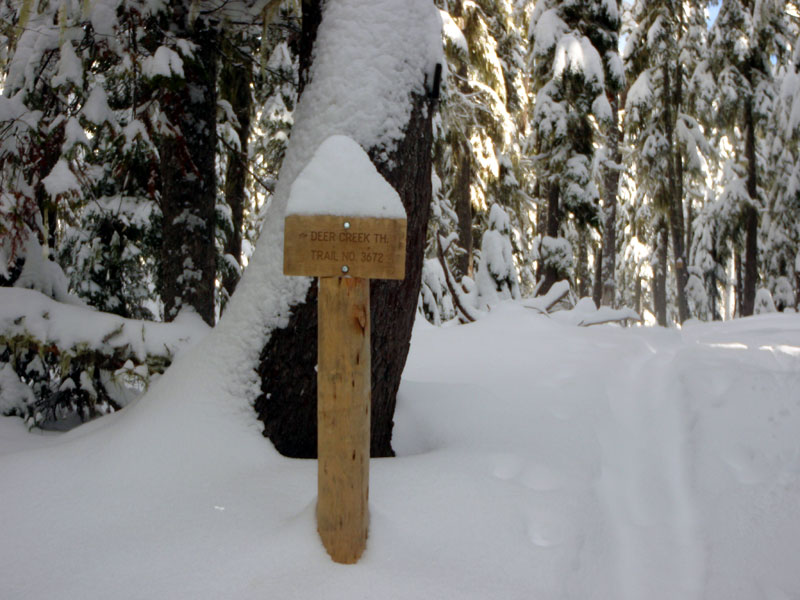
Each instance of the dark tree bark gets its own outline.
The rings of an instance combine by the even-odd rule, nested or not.
[[[474,274],[473,248],[474,244],[472,227],[473,221],[473,212],[471,194],[471,184],[473,175],[472,166],[472,151],[469,141],[470,131],[468,127],[459,140],[453,140],[451,144],[456,165],[455,179],[452,192],[455,197],[454,207],[458,220],[458,246],[464,253],[457,256],[455,265],[461,277],[467,276],[472,278]],[[468,66],[466,61],[461,61],[458,67],[456,82],[460,92],[466,96],[471,94],[468,72]],[[463,2],[457,1],[454,10],[454,17],[463,17]]]
[[[635,277],[634,296],[634,307],[637,313],[641,315],[643,311],[642,310],[642,280],[641,276],[637,273]]]
[[[559,186],[554,180],[548,184],[547,224],[546,235],[552,238],[557,238],[560,226],[559,193]],[[559,275],[558,269],[551,262],[546,262],[543,269],[544,277],[538,293],[542,295],[546,294],[558,279]]]
[[[693,241],[693,222],[694,218],[693,211],[693,203],[691,197],[686,200],[685,240],[685,244],[684,246],[687,259],[691,260],[691,252]],[[683,160],[680,161],[681,175],[680,181],[682,181]],[[684,194],[681,190],[681,196]]]
[[[578,297],[581,298],[588,296],[590,283],[589,278],[588,261],[587,232],[585,227],[580,227],[578,233],[577,261],[576,270],[576,285]]]
[[[716,273],[716,269],[713,269],[709,275],[708,292],[711,302],[711,307],[712,320],[717,321],[722,320],[718,303],[718,291],[717,286],[718,282]],[[712,258],[715,264],[717,264],[717,255],[716,250],[712,250]]]
[[[688,302],[686,295],[686,285],[688,281],[688,273],[684,247],[684,228],[682,186],[682,164],[680,149],[676,146],[674,133],[675,121],[680,104],[679,100],[682,93],[682,71],[679,64],[676,68],[676,80],[675,89],[666,104],[665,119],[665,128],[670,155],[669,154],[667,179],[668,183],[668,201],[669,221],[676,279],[679,322],[683,323],[689,316]],[[663,69],[665,85],[668,95],[671,89],[668,67],[666,63]]]
[[[743,294],[743,272],[741,255],[739,251],[735,249],[734,254],[735,288],[734,293],[735,301],[734,316],[742,316]]]
[[[604,184],[605,200],[603,230],[602,257],[601,274],[602,295],[598,304],[614,307],[616,294],[615,270],[616,264],[616,223],[617,201],[620,173],[618,168],[607,168],[604,175]],[[609,129],[607,141],[610,153],[610,158],[616,165],[620,164],[622,159],[620,150],[621,134],[619,119],[619,97],[615,94],[611,99],[612,116],[613,120]]]
[[[800,271],[795,274],[795,309],[800,311]]]
[[[414,96],[411,116],[402,140],[389,158],[383,157],[380,148],[371,149],[369,153],[377,169],[398,192],[406,210],[408,222],[407,237],[406,275],[404,281],[372,281],[371,286],[371,362],[372,366],[371,431],[371,456],[392,456],[391,439],[396,396],[409,347],[411,333],[420,288],[425,239],[431,200],[431,153],[432,137],[430,100],[422,96]],[[293,307],[287,327],[273,331],[261,354],[258,372],[262,382],[261,393],[254,405],[264,424],[264,435],[270,438],[279,452],[290,457],[314,458],[317,452],[317,385],[315,367],[317,359],[317,283],[311,286],[304,301]]]
[[[669,238],[668,227],[665,217],[659,217],[657,226],[656,227],[657,259],[653,269],[653,302],[656,318],[659,325],[667,327],[667,269]]]
[[[208,324],[214,325],[215,248],[214,244],[216,183],[215,178],[217,33],[215,28],[200,20],[194,23],[188,23],[189,3],[174,1],[170,17],[172,35],[190,40],[196,45],[194,56],[183,60],[185,83],[166,92],[162,107],[166,116],[177,131],[175,136],[165,137],[160,144],[162,186],[161,205],[163,216],[162,268],[162,297],[165,307],[165,319],[172,320],[183,306],[192,306]]]
[[[757,251],[758,223],[758,213],[754,205],[747,205],[744,210],[745,230],[745,248],[744,279],[742,293],[741,316],[751,316],[754,311],[756,288],[758,278]],[[748,170],[747,179],[748,194],[753,203],[757,203],[757,170],[755,146],[755,118],[753,111],[752,99],[748,98],[745,103],[745,150]]]
[[[249,62],[237,49],[234,44],[230,44],[227,60],[223,66],[220,78],[220,96],[229,102],[238,121],[236,131],[240,146],[239,152],[231,149],[228,154],[228,164],[226,169],[225,190],[225,199],[231,211],[232,230],[226,238],[224,250],[226,254],[232,255],[241,268],[242,240],[247,170],[248,143],[251,125],[251,93],[252,69]],[[229,297],[233,293],[241,275],[231,270],[225,270],[222,280],[222,284]]]
[[[457,154],[458,164],[453,190],[455,197],[455,209],[458,220],[458,245],[463,250],[463,254],[458,255],[456,261],[456,267],[461,276],[473,277],[473,241],[472,226],[473,214],[470,190],[471,174],[471,153],[466,139],[459,145]]]
[[[595,250],[594,256],[595,272],[595,277],[593,283],[592,298],[596,306],[600,307],[602,299],[603,275],[603,246],[601,243]]]
[[[298,96],[301,94],[310,77],[310,69],[313,57],[313,47],[316,40],[317,31],[322,19],[322,12],[325,0],[302,0],[301,5],[302,17],[301,32],[298,46],[299,62],[299,79]]]
[[[372,393],[371,454],[375,456],[392,456],[391,439],[396,396],[407,357],[420,289],[425,243],[431,203],[431,175],[432,163],[431,150],[433,138],[431,123],[432,111],[426,98],[416,97],[410,121],[403,139],[394,154],[394,159],[376,165],[379,171],[401,196],[407,215],[408,223],[405,279],[401,281],[377,280],[371,283],[372,361]]]
[[[537,232],[535,233],[542,235],[546,230],[546,222],[544,214],[543,205],[541,200],[542,188],[541,184],[538,178],[537,179],[534,188],[534,198],[536,198],[536,222]],[[535,275],[535,280],[538,282],[543,278],[544,274],[543,261],[538,259],[536,266]]]
[[[261,392],[254,404],[258,417],[264,424],[263,435],[272,441],[277,451],[286,456],[298,458],[315,458],[317,453],[317,386],[316,375],[317,353],[317,282],[315,278],[302,302],[293,307],[286,327],[273,330],[267,343],[262,350],[259,362],[258,372],[261,382]],[[303,0],[299,56],[300,71],[298,97],[302,94],[309,75],[312,58],[313,47],[322,16],[322,0]],[[291,373],[285,366],[291,364]]]

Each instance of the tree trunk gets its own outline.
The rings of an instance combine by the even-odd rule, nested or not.
[[[717,321],[721,320],[718,306],[717,289],[717,279],[716,272],[712,271],[710,275],[709,290],[709,295],[711,303],[710,309],[711,309],[712,320]],[[716,263],[716,257],[714,257],[715,261]]]
[[[469,142],[470,128],[463,132],[463,138],[450,142],[453,149],[453,159],[456,165],[455,180],[453,186],[453,194],[455,198],[454,207],[458,221],[458,245],[464,253],[458,256],[456,260],[456,267],[461,277],[467,276],[473,279],[474,275],[473,249],[474,245],[472,228],[473,222],[473,211],[471,198],[472,166],[472,149]],[[456,80],[459,91],[467,97],[471,94],[467,61],[459,61]],[[462,17],[463,3],[459,1],[455,6],[454,16],[458,18]]]
[[[536,234],[540,236],[544,235],[546,228],[545,218],[543,213],[541,197],[541,184],[538,177],[537,177],[534,189],[534,197],[536,200]],[[535,281],[538,282],[544,277],[543,261],[541,259],[536,262],[535,277]]]
[[[602,295],[599,304],[613,307],[615,303],[616,289],[615,275],[616,261],[616,213],[620,171],[616,168],[607,168],[604,175],[605,206],[603,227],[602,270]],[[613,121],[608,133],[607,143],[611,154],[610,158],[616,165],[620,164],[622,159],[620,149],[621,135],[619,119],[619,97],[615,94],[611,100],[611,104]]]
[[[404,281],[372,281],[371,286],[371,372],[372,386],[371,409],[371,456],[392,456],[391,439],[396,395],[408,351],[420,288],[425,239],[431,201],[431,182],[432,110],[426,97],[414,94],[408,123],[403,138],[389,157],[383,148],[372,148],[369,153],[377,169],[398,192],[406,210],[408,222],[407,237],[406,275]],[[286,327],[274,329],[261,354],[258,372],[261,379],[261,392],[254,407],[264,424],[264,435],[270,438],[279,452],[290,457],[314,458],[317,451],[317,385],[315,368],[317,360],[317,286],[315,282],[302,302],[293,306]],[[307,22],[304,14],[304,39],[314,39],[318,22],[313,19]],[[314,29],[313,33],[306,32],[307,26]]]
[[[641,276],[637,273],[635,277],[634,296],[634,307],[637,313],[641,315],[643,311],[642,310],[642,280]]]
[[[676,83],[674,95],[666,104],[667,108],[665,112],[665,128],[669,150],[668,171],[667,175],[668,183],[668,206],[676,280],[679,322],[683,323],[689,316],[688,302],[686,296],[686,285],[688,281],[688,272],[684,249],[684,230],[682,184],[682,162],[679,149],[676,144],[674,130],[682,87],[681,68],[679,64],[676,68]],[[665,82],[665,89],[668,95],[671,88],[668,67],[665,63],[663,70]]]
[[[742,317],[743,293],[743,273],[741,255],[739,251],[735,250],[734,253],[735,288],[735,299],[734,316]]]
[[[667,327],[667,296],[666,292],[667,278],[667,267],[669,238],[667,222],[663,216],[658,218],[658,223],[656,227],[657,254],[656,258],[656,262],[653,266],[653,303],[657,321],[659,325]]]
[[[592,297],[595,305],[599,307],[602,301],[603,268],[603,254],[602,256],[603,249],[601,243],[595,250],[594,258],[595,272],[595,277],[593,283]]]
[[[248,60],[242,56],[234,42],[229,45],[228,60],[223,67],[220,79],[220,96],[229,102],[238,121],[236,131],[240,146],[240,151],[229,150],[225,184],[225,199],[231,211],[231,221],[232,229],[226,239],[224,249],[225,253],[233,257],[241,269],[242,241],[247,170],[248,143],[251,125],[251,92],[252,70]],[[222,286],[229,297],[233,293],[240,277],[240,272],[236,272],[232,269],[226,269],[223,275]]]
[[[576,269],[576,284],[578,297],[581,298],[588,296],[589,290],[588,263],[587,234],[585,227],[581,227],[578,232],[577,262]]]
[[[317,31],[322,19],[322,10],[325,0],[302,0],[301,4],[302,20],[299,44],[299,76],[298,97],[302,92],[309,79],[311,66],[313,57],[313,48],[316,38]]]
[[[546,235],[554,239],[558,237],[560,224],[559,211],[559,189],[558,185],[555,181],[551,181],[547,186],[548,192],[547,217],[547,226]],[[544,278],[542,284],[539,289],[539,295],[543,295],[547,293],[555,282],[558,280],[559,274],[558,270],[552,262],[548,261],[544,263]]]
[[[470,189],[471,177],[471,153],[468,142],[464,140],[455,147],[458,166],[453,187],[453,193],[455,197],[455,209],[458,220],[458,245],[465,252],[457,257],[456,266],[461,276],[473,277],[473,244],[472,223],[473,215]]]
[[[748,172],[747,179],[748,194],[753,202],[744,208],[745,228],[745,251],[744,280],[742,293],[741,316],[749,316],[753,315],[758,274],[757,257],[758,213],[754,205],[757,203],[757,170],[755,144],[755,118],[753,112],[752,99],[748,98],[745,103],[745,115],[746,155]]]
[[[318,286],[315,278],[303,301],[292,308],[288,323],[284,328],[275,328],[260,355],[258,371],[261,382],[261,393],[253,404],[259,419],[264,422],[263,434],[272,441],[277,451],[286,456],[298,458],[315,458],[317,454],[317,323],[318,317],[317,306]],[[310,70],[313,48],[322,14],[322,0],[303,0],[299,56],[300,71],[298,97],[302,94]],[[291,365],[290,371],[285,365]]]
[[[795,272],[795,304],[794,309],[800,311],[800,272]]]
[[[684,168],[681,148],[676,142],[675,153],[675,194],[674,207],[676,224],[673,230],[674,237],[680,236],[678,245],[674,245],[673,251],[676,256],[676,277],[679,288],[678,292],[680,320],[682,323],[691,316],[689,310],[686,288],[688,284],[689,276],[688,268],[689,264],[688,257],[688,252],[691,247],[691,240],[689,234],[689,228],[684,217]],[[676,68],[675,100],[674,104],[677,120],[683,101],[683,66],[679,61]]]
[[[372,352],[372,401],[371,452],[373,456],[392,456],[391,439],[396,398],[410,345],[410,341],[420,290],[425,245],[431,202],[431,150],[433,139],[431,123],[432,111],[424,97],[416,97],[410,121],[403,140],[388,161],[378,163],[375,154],[372,158],[379,171],[400,195],[407,214],[408,223],[405,279],[401,281],[377,280],[371,283]]]
[[[693,239],[693,221],[694,217],[693,212],[693,205],[692,198],[688,197],[686,203],[685,239],[685,252],[687,256],[687,260],[691,261],[691,254]],[[682,171],[683,167],[682,160],[680,164]],[[681,181],[682,179],[682,173],[681,175]],[[682,191],[680,195],[683,195]],[[690,262],[686,264],[692,264]]]
[[[215,179],[217,34],[214,28],[199,20],[193,24],[187,22],[189,7],[182,2],[173,2],[171,34],[195,43],[194,57],[182,60],[186,83],[166,92],[162,108],[169,121],[179,132],[174,136],[163,138],[160,149],[162,185],[161,202],[163,218],[162,268],[162,293],[166,320],[172,320],[183,306],[192,306],[209,325],[214,325],[215,246],[214,242],[216,183]]]

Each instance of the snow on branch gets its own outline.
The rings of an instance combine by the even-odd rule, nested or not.
[[[153,376],[162,373],[179,353],[198,342],[209,330],[198,316],[184,313],[173,323],[158,323],[128,319],[84,307],[64,304],[33,290],[0,287],[0,413],[24,417],[31,426],[46,426],[74,415],[81,421],[121,408],[134,396],[145,389]]]
[[[644,319],[635,311],[627,307],[616,309],[606,306],[597,307],[591,298],[581,298],[570,310],[552,311],[560,302],[568,301],[571,292],[568,280],[562,280],[553,284],[547,294],[523,301],[523,306],[530,308],[564,323],[584,327],[612,323],[620,323],[627,324],[631,322],[641,323]]]

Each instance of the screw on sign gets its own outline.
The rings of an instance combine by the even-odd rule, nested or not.
[[[355,564],[365,549],[368,529],[370,426],[370,333],[369,278],[404,279],[405,272],[406,218],[399,196],[374,168],[368,157],[356,142],[340,135],[326,139],[292,185],[284,228],[284,274],[319,277],[318,310],[318,474],[317,527],[324,546],[335,562]]]

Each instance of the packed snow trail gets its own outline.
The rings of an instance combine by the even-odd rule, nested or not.
[[[685,399],[674,393],[682,388],[674,384],[679,376],[674,366],[675,352],[646,348],[642,357],[631,361],[629,378],[613,381],[608,387],[609,414],[600,423],[598,432],[604,456],[600,489],[613,523],[617,542],[617,570],[625,600],[691,599],[703,597],[704,575],[704,548],[698,529],[687,434],[688,422]]]

